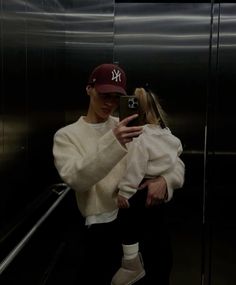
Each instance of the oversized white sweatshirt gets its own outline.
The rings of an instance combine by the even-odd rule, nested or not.
[[[95,128],[90,124],[85,122],[84,118],[80,117],[78,121],[62,128],[56,132],[54,136],[53,153],[56,167],[61,178],[66,183],[75,191],[78,206],[83,216],[97,215],[108,212],[111,212],[117,208],[116,198],[118,190],[117,186],[126,171],[126,158],[127,150],[119,142],[114,135],[112,129],[118,124],[118,119],[114,117],[110,116],[102,131]],[[183,182],[184,168],[182,161],[176,163],[175,167],[170,173],[166,173],[165,178],[167,182],[169,192],[173,192],[173,189],[181,187]]]
[[[131,143],[128,144],[128,151],[126,163],[127,163],[125,174],[118,186],[119,190],[119,194],[128,199],[137,191],[139,185],[144,178],[153,178],[157,176],[162,176],[164,177],[173,171],[179,157],[182,152],[182,145],[180,140],[175,136],[171,132],[167,127],[163,129],[158,125],[147,124],[143,128],[143,133],[139,137],[134,139]],[[173,187],[168,187],[168,200],[172,199],[173,191],[170,189]],[[167,182],[168,178],[166,178]]]

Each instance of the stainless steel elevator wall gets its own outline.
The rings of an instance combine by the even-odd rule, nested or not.
[[[202,225],[203,216],[202,212],[203,202],[205,135],[207,90],[209,56],[210,52],[209,45],[210,39],[211,5],[206,3],[139,3],[135,4],[121,3],[116,5],[115,16],[115,45],[114,52],[115,58],[128,72],[130,93],[137,86],[148,86],[155,91],[160,98],[164,109],[167,113],[171,130],[181,139],[184,149],[183,159],[186,165],[186,179],[184,189],[176,190],[174,210],[171,214],[170,221],[177,220],[173,228],[184,226],[186,231],[175,230],[176,240],[184,235],[185,247],[189,247],[194,243],[194,258],[189,259],[184,255],[188,261],[186,267],[195,269],[189,277],[187,273],[184,280],[182,276],[182,284],[187,284],[191,278],[191,284],[201,284],[201,261]],[[178,265],[184,256],[181,248],[181,255],[178,255],[178,250],[174,250],[174,268],[172,276],[173,282],[178,278],[180,269]]]
[[[128,92],[132,93],[135,87],[147,85],[157,93],[168,116],[171,130],[181,139],[184,148],[183,159],[186,165],[186,180],[183,189],[175,191],[174,199],[169,204],[169,223],[173,238],[174,263],[172,275],[172,285],[185,284],[233,285],[236,281],[234,256],[236,251],[236,227],[234,210],[235,192],[234,179],[235,157],[235,113],[234,94],[236,87],[235,75],[236,39],[236,4],[210,1],[189,3],[185,1],[148,1],[48,0],[0,0],[0,66],[0,182],[0,241],[4,240],[21,218],[25,216],[50,185],[60,181],[53,164],[52,149],[53,135],[58,128],[73,121],[86,112],[88,97],[85,93],[87,78],[93,67],[104,62],[117,62],[126,70],[128,79]]]
[[[45,1],[30,0],[22,1],[1,1],[1,96],[0,131],[1,135],[0,148],[1,162],[0,166],[1,184],[1,204],[0,227],[4,232],[10,221],[14,222],[18,217],[49,185],[59,179],[53,165],[52,148],[52,138],[55,131],[70,120],[74,111],[81,111],[84,107],[86,100],[84,83],[94,64],[100,62],[113,60],[113,37],[114,3],[110,1],[88,1],[74,1],[59,1],[55,0]]]
[[[0,116],[1,126],[1,159],[0,168],[1,184],[0,231],[4,235],[8,229],[9,225],[13,226],[16,221],[23,215],[33,201],[58,177],[54,171],[51,151],[52,139],[52,134],[64,119],[64,112],[62,111],[61,96],[63,85],[61,78],[64,64],[65,29],[61,16],[64,9],[55,1],[34,1],[1,1],[1,112]]]

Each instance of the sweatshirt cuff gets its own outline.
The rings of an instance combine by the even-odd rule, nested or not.
[[[119,195],[127,199],[130,199],[136,192],[137,191],[133,192],[132,190],[132,193],[130,192],[120,190],[118,193]]]
[[[165,201],[166,202],[168,202],[172,199],[173,195],[173,191],[175,190],[171,187],[171,175],[165,174],[164,175],[160,175],[165,179],[167,186],[167,197]]]

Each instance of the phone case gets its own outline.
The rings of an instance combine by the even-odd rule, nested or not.
[[[139,107],[139,103],[137,97],[129,95],[125,96],[121,96],[120,98],[119,113],[119,118],[121,122],[124,118],[125,118],[134,114],[140,114]],[[141,117],[138,117],[133,120],[129,122],[127,126],[137,126],[141,125],[140,118]]]

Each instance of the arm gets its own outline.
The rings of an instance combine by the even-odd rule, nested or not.
[[[111,130],[106,133],[105,135],[98,139],[87,131],[88,135],[90,134],[90,140],[95,140],[95,142],[90,143],[89,140],[83,140],[80,136],[76,136],[66,131],[60,131],[56,133],[54,137],[53,152],[56,167],[62,179],[74,190],[83,192],[88,190],[95,184],[105,177],[116,164],[125,156],[127,152],[118,141]],[[88,148],[86,144],[92,144]]]
[[[146,203],[148,207],[154,204],[158,204],[164,201],[169,201],[172,199],[174,190],[182,187],[184,183],[185,167],[184,163],[183,162],[180,158],[177,158],[174,168],[171,171],[156,178],[145,181],[140,187],[140,189],[142,189],[146,187],[148,187],[148,195]]]
[[[178,171],[179,159],[179,155],[181,154],[182,150],[181,142],[168,131],[161,132],[157,129],[156,133],[151,127],[145,127],[142,135],[128,146],[127,165],[126,172],[118,187],[120,190],[119,194],[128,199],[136,192],[140,183],[144,177],[157,177],[162,175],[168,183],[168,197],[172,197],[172,189],[176,187],[174,184],[180,182],[172,177],[173,169],[177,168],[176,172]],[[161,196],[166,194],[162,187]],[[150,182],[145,182],[141,188],[143,188]],[[157,188],[161,188],[158,184]],[[153,182],[153,180],[147,180]],[[158,183],[160,179],[158,179]]]
[[[131,116],[116,124],[113,130],[109,130],[106,134],[99,138],[94,134],[94,130],[92,130],[86,125],[81,124],[79,129],[80,133],[73,126],[69,128],[68,127],[58,131],[54,136],[53,151],[55,165],[63,181],[64,181],[72,188],[76,191],[84,192],[90,189],[94,185],[103,179],[126,154],[127,152],[125,145],[127,142],[131,141],[133,137],[141,134],[142,128],[138,127],[126,127],[127,123],[135,117]]]
[[[140,140],[136,140],[134,141],[128,145],[128,153],[126,159],[126,167],[125,174],[121,180],[118,186],[119,192],[118,194],[123,197],[127,199],[128,199],[133,195],[135,194],[137,190],[140,183],[145,175],[148,161],[148,153],[146,148],[141,145]],[[120,200],[121,200],[122,203],[122,197]]]
[[[166,200],[166,201],[170,201],[172,199],[174,190],[177,189],[182,188],[184,183],[185,171],[185,165],[182,160],[178,157],[175,164],[173,169],[170,171],[162,175],[166,182],[167,192],[168,190],[168,196]]]

